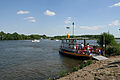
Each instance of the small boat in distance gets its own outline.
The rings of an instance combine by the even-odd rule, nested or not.
[[[40,39],[41,40],[43,40],[42,36]]]
[[[55,40],[58,41],[60,40]]]
[[[40,42],[40,40],[35,39],[33,40],[31,41],[33,42]]]

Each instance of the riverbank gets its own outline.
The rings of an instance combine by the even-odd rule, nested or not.
[[[70,74],[65,77],[63,77],[57,80],[119,80],[120,78],[120,56],[115,56],[117,57],[111,57],[108,59],[107,60],[95,61],[90,65],[86,67],[82,68],[84,69],[79,70],[76,72],[74,72]]]

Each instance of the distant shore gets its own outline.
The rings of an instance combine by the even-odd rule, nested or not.
[[[57,80],[119,80],[120,78],[120,56],[114,56],[116,57],[111,57],[108,59],[107,60],[95,61],[90,65],[86,67],[85,67],[82,69],[72,73],[66,76],[59,79]]]

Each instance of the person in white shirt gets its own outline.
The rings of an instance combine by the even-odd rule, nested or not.
[[[84,48],[84,44],[82,42],[80,46],[81,48],[82,50]]]

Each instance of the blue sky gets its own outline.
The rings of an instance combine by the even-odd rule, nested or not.
[[[60,35],[64,35],[67,33],[73,34],[72,33],[72,22],[76,23],[75,24],[75,33],[76,35],[93,34],[100,34],[104,32],[108,32],[108,31],[116,37],[120,37],[120,30],[119,32],[120,24],[120,0],[0,0],[0,31],[8,32],[10,33],[17,32],[21,34],[45,34],[49,36]],[[66,28],[68,25],[70,28],[68,31]]]

